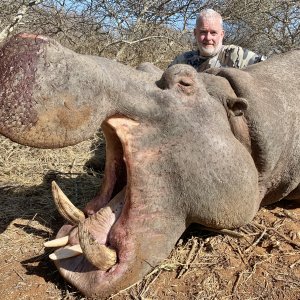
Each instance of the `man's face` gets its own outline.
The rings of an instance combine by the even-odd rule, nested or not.
[[[218,18],[202,18],[200,24],[194,29],[194,33],[199,50],[202,56],[212,56],[218,53],[221,48],[224,35],[224,31],[222,27]]]

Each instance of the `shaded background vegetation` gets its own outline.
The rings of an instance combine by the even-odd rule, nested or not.
[[[135,66],[145,61],[150,61],[163,68],[167,66],[177,53],[191,49],[194,43],[192,31],[195,23],[196,14],[203,8],[213,8],[223,14],[226,32],[225,44],[234,43],[269,56],[274,53],[283,52],[299,46],[300,42],[300,0],[253,0],[249,1],[233,0],[208,1],[190,0],[95,0],[78,1],[50,0],[22,1],[2,0],[0,6],[0,28],[2,41],[7,36],[17,32],[24,31],[47,35],[56,39],[66,46],[78,52],[108,57]]]

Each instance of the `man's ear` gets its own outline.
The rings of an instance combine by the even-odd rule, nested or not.
[[[226,103],[228,111],[229,111],[235,116],[242,116],[247,109],[248,107],[248,103],[246,99],[242,98],[231,98],[231,97],[226,99]]]
[[[223,40],[225,35],[225,31],[223,29],[221,35],[222,36],[222,40]]]

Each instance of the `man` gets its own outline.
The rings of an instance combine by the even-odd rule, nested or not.
[[[265,60],[266,58],[253,52],[238,46],[232,45],[222,45],[224,36],[223,23],[221,15],[212,9],[207,9],[200,12],[196,21],[196,27],[194,30],[194,34],[199,50],[186,52],[176,57],[170,65],[179,64],[188,64],[194,67],[197,71],[201,72],[212,67],[230,67],[241,68]]]

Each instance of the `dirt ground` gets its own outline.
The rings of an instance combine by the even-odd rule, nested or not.
[[[131,299],[240,299],[244,300],[265,299],[300,299],[300,205],[292,202],[284,201],[277,205],[261,209],[253,222],[236,231],[244,237],[233,237],[228,235],[206,231],[197,225],[191,226],[180,239],[169,258],[137,284],[111,297],[118,300]],[[63,221],[56,211],[52,199],[50,188],[51,181],[55,179],[73,202],[80,207],[96,194],[102,175],[86,168],[86,163],[94,154],[94,144],[97,139],[85,142],[73,147],[55,150],[40,150],[16,145],[1,136],[0,141],[0,252],[0,282],[1,300],[18,299],[87,299],[61,278],[48,256],[52,252],[43,247],[44,241],[53,238]]]

